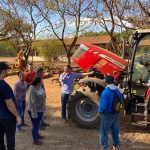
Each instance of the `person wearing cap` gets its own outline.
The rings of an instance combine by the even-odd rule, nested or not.
[[[17,111],[16,105],[15,95],[14,97],[13,91],[9,85],[5,82],[4,78],[7,77],[7,71],[9,68],[9,66],[4,62],[0,62],[0,150],[6,150],[4,143],[4,134],[6,134],[7,148],[7,150],[15,150],[15,139],[16,123],[20,124],[21,123],[21,119]]]
[[[99,112],[101,116],[100,133],[100,144],[103,150],[107,150],[109,149],[108,142],[108,135],[110,129],[111,131],[111,132],[113,140],[113,150],[119,150],[119,113],[114,113],[112,109],[112,107],[115,91],[121,103],[122,104],[123,104],[122,95],[118,88],[114,84],[114,77],[109,75],[105,77],[106,82],[106,86],[102,93],[101,92],[99,106],[98,112]]]

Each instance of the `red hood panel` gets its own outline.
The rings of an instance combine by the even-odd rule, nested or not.
[[[82,44],[72,57],[71,59],[82,69],[86,71],[93,67],[97,68],[99,71],[105,75],[113,75],[115,79],[120,75],[121,71],[122,71],[126,68],[127,64],[127,62],[120,57],[111,52],[100,47],[97,47],[93,45],[86,43],[84,44]],[[81,53],[81,55],[77,55],[77,53]],[[83,50],[83,48],[85,49],[87,50]]]

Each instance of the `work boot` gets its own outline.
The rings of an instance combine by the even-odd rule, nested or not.
[[[40,141],[33,141],[33,144],[36,145],[41,145],[44,144]]]
[[[41,135],[38,135],[39,140],[40,139],[44,139],[45,137]]]

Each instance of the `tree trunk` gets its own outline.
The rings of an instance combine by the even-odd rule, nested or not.
[[[118,45],[118,44],[115,37],[113,36],[111,36],[111,39],[113,51],[115,54],[120,55],[120,51]]]
[[[31,49],[29,46],[24,54],[25,62],[25,66],[27,66],[28,62],[28,60]]]
[[[70,60],[71,56],[70,53],[67,53],[68,65],[72,64],[71,63],[71,58]]]

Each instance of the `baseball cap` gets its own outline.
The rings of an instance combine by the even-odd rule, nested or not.
[[[0,71],[8,69],[10,69],[9,65],[5,62],[0,62]]]
[[[110,75],[109,75],[105,77],[106,83],[111,84],[115,83],[114,82],[114,77]]]

